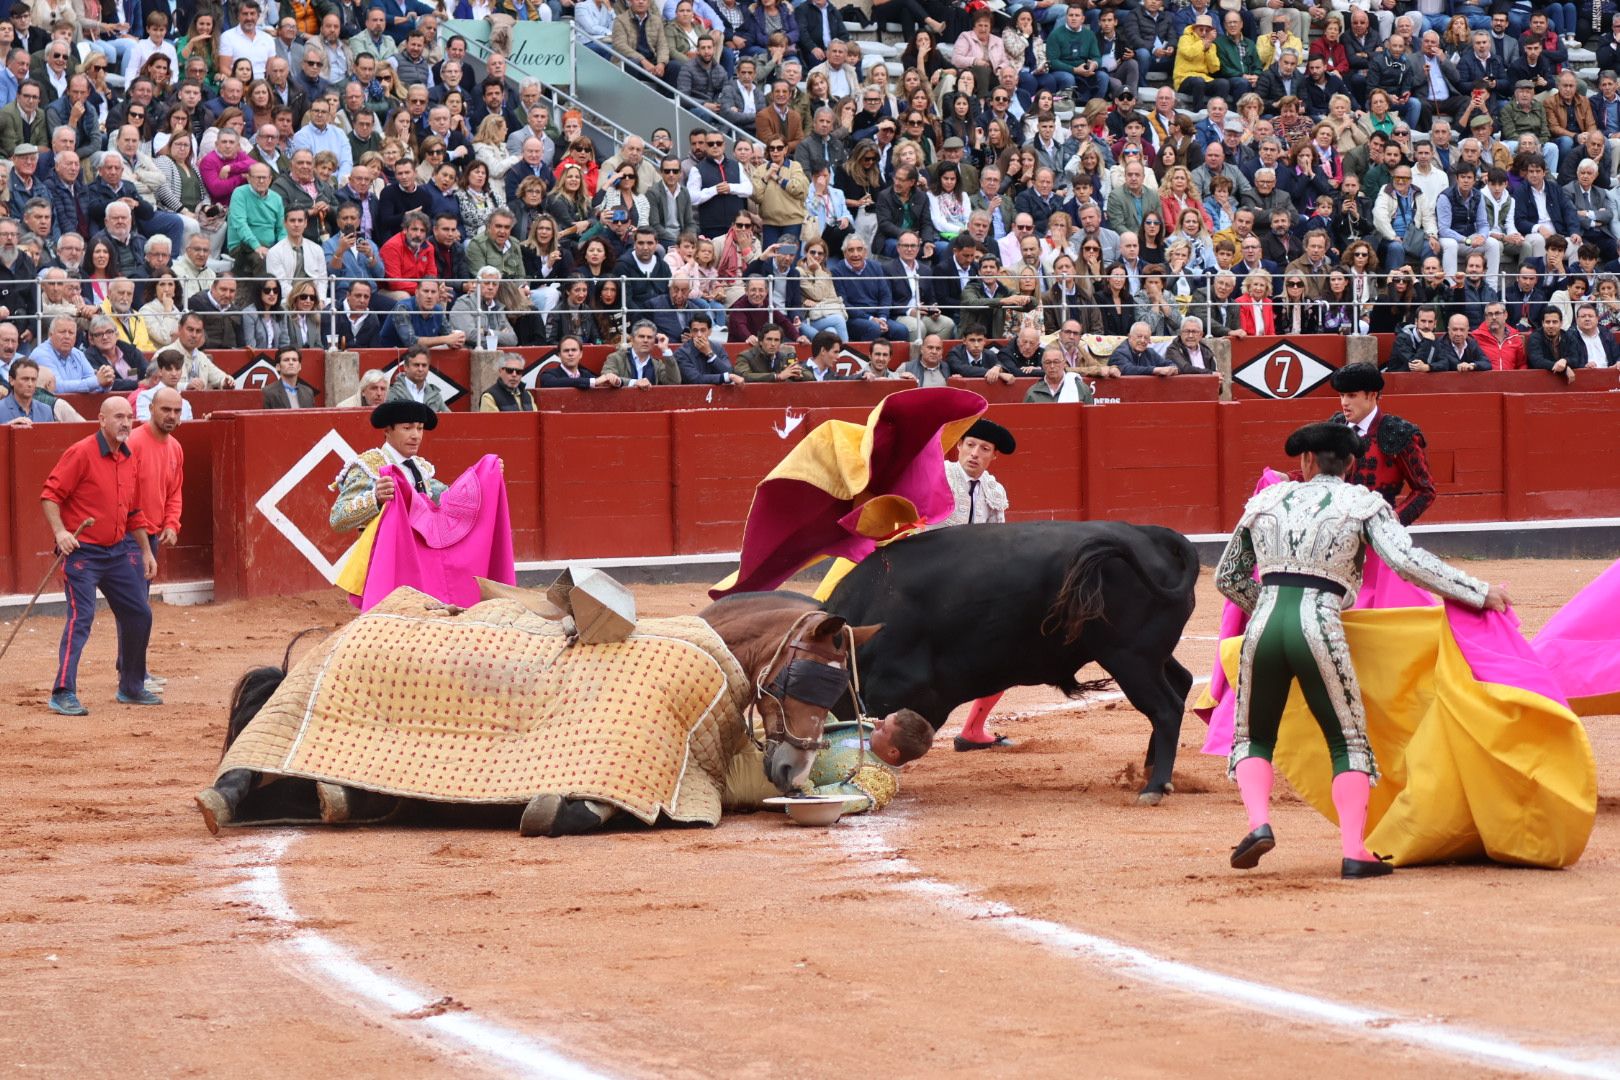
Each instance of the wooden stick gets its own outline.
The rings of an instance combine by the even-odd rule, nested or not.
[[[57,556],[19,618],[5,644],[0,650],[0,659],[3,659],[20,631],[21,627],[48,583],[66,557],[66,552],[58,552]],[[95,518],[87,518],[82,521],[73,534],[75,540],[88,527],[94,524]]]

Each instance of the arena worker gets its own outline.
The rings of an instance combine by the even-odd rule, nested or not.
[[[1364,838],[1371,787],[1379,772],[1367,736],[1362,698],[1339,614],[1361,587],[1363,548],[1371,548],[1394,572],[1417,585],[1475,609],[1504,611],[1509,601],[1501,586],[1489,586],[1415,546],[1383,495],[1346,481],[1364,450],[1361,438],[1346,424],[1329,422],[1306,425],[1289,435],[1284,452],[1298,459],[1300,480],[1274,484],[1251,498],[1216,570],[1218,589],[1250,616],[1242,645],[1236,695],[1235,732],[1229,766],[1249,818],[1250,831],[1233,850],[1229,862],[1236,869],[1251,869],[1276,845],[1268,810],[1273,781],[1272,757],[1283,711],[1295,679],[1327,742],[1333,766],[1332,798],[1341,827],[1341,877],[1355,879],[1388,875],[1394,868],[1366,849]]]
[[[1434,502],[1436,494],[1426,458],[1426,442],[1420,429],[1408,420],[1382,411],[1381,395],[1385,387],[1384,377],[1373,364],[1359,363],[1344,366],[1333,374],[1330,384],[1339,395],[1341,410],[1332,420],[1350,426],[1366,443],[1346,478],[1349,482],[1374,490],[1390,504],[1402,525],[1411,526]]]
[[[979,523],[1005,523],[1008,498],[1004,487],[989,470],[999,456],[1014,454],[1017,441],[1008,428],[982,417],[975,421],[958,443],[957,460],[945,462],[945,473],[955,499],[955,508],[949,516],[930,528]],[[992,735],[985,730],[988,717],[1001,696],[997,694],[974,701],[961,731],[953,741],[953,748],[959,752],[1011,746],[1013,741],[1002,735]]]
[[[135,455],[139,480],[140,503],[152,557],[157,563],[164,547],[174,548],[178,543],[183,506],[184,450],[174,433],[182,423],[190,419],[189,410],[177,388],[167,379],[140,396],[147,407],[147,418],[130,435],[128,445]],[[169,362],[159,370],[177,378],[181,368],[181,356],[176,350],[164,350],[159,356],[159,363]],[[166,679],[147,671],[146,688],[154,691],[166,683]]]
[[[67,614],[49,708],[60,715],[81,716],[89,714],[77,696],[77,669],[94,620],[98,587],[107,600],[116,621],[120,670],[116,700],[123,704],[158,705],[163,701],[146,688],[146,658],[152,623],[147,587],[158,569],[148,539],[147,515],[140,504],[139,468],[129,443],[134,412],[126,397],[116,396],[101,403],[98,431],[70,445],[50,472],[42,492],[42,510],[55,538],[56,551],[62,555]]]

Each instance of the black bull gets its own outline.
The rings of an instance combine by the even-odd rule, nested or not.
[[[958,705],[1020,685],[1051,685],[1073,696],[1081,690],[1075,674],[1090,661],[1107,670],[1131,704],[1152,721],[1142,802],[1157,803],[1170,788],[1181,722],[1193,676],[1172,656],[1194,608],[1199,565],[1192,543],[1172,529],[1112,522],[1042,522],[1007,525],[967,525],[932,531],[879,549],[848,574],[822,607],[856,625],[883,624],[884,629],[858,651],[859,670],[866,707],[876,716],[904,706],[916,710],[938,729]]]

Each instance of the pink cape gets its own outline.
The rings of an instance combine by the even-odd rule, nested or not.
[[[1576,595],[1544,625],[1531,646],[1552,673],[1577,714],[1588,715],[1613,711],[1616,697],[1620,697],[1620,648],[1616,648],[1620,629],[1620,562],[1615,563]]]
[[[456,479],[436,503],[417,492],[399,468],[390,465],[380,473],[394,480],[397,495],[384,510],[376,533],[362,597],[352,599],[362,611],[368,610],[399,586],[410,586],[447,603],[465,607],[481,600],[475,576],[509,584],[517,583],[506,491],[498,457],[490,453]]]
[[[1437,601],[1425,591],[1407,582],[1391,571],[1374,552],[1368,550],[1365,556],[1362,587],[1353,608],[1364,609],[1433,606]],[[1235,689],[1228,681],[1220,659],[1218,647],[1205,701],[1211,699],[1216,703],[1211,707],[1199,706],[1193,710],[1209,725],[1203,753],[1225,757],[1230,753],[1234,729]],[[1228,599],[1223,605],[1218,637],[1222,641],[1244,635],[1248,615]],[[1255,488],[1255,493],[1288,479],[1288,475],[1266,468]]]

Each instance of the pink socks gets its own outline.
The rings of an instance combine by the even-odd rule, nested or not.
[[[1343,856],[1348,859],[1363,861],[1376,861],[1375,856],[1365,848],[1364,838],[1370,793],[1370,777],[1363,772],[1347,771],[1335,776],[1332,785],[1332,798],[1339,819]]]
[[[985,743],[991,742],[992,738],[986,730],[986,726],[989,716],[1003,695],[999,693],[991,696],[981,698],[974,701],[960,734],[964,740]]]
[[[1259,757],[1248,757],[1237,762],[1234,770],[1242,801],[1248,814],[1251,831],[1263,825],[1269,824],[1269,802],[1273,785],[1273,766],[1269,760]],[[1335,799],[1338,790],[1335,785]]]

